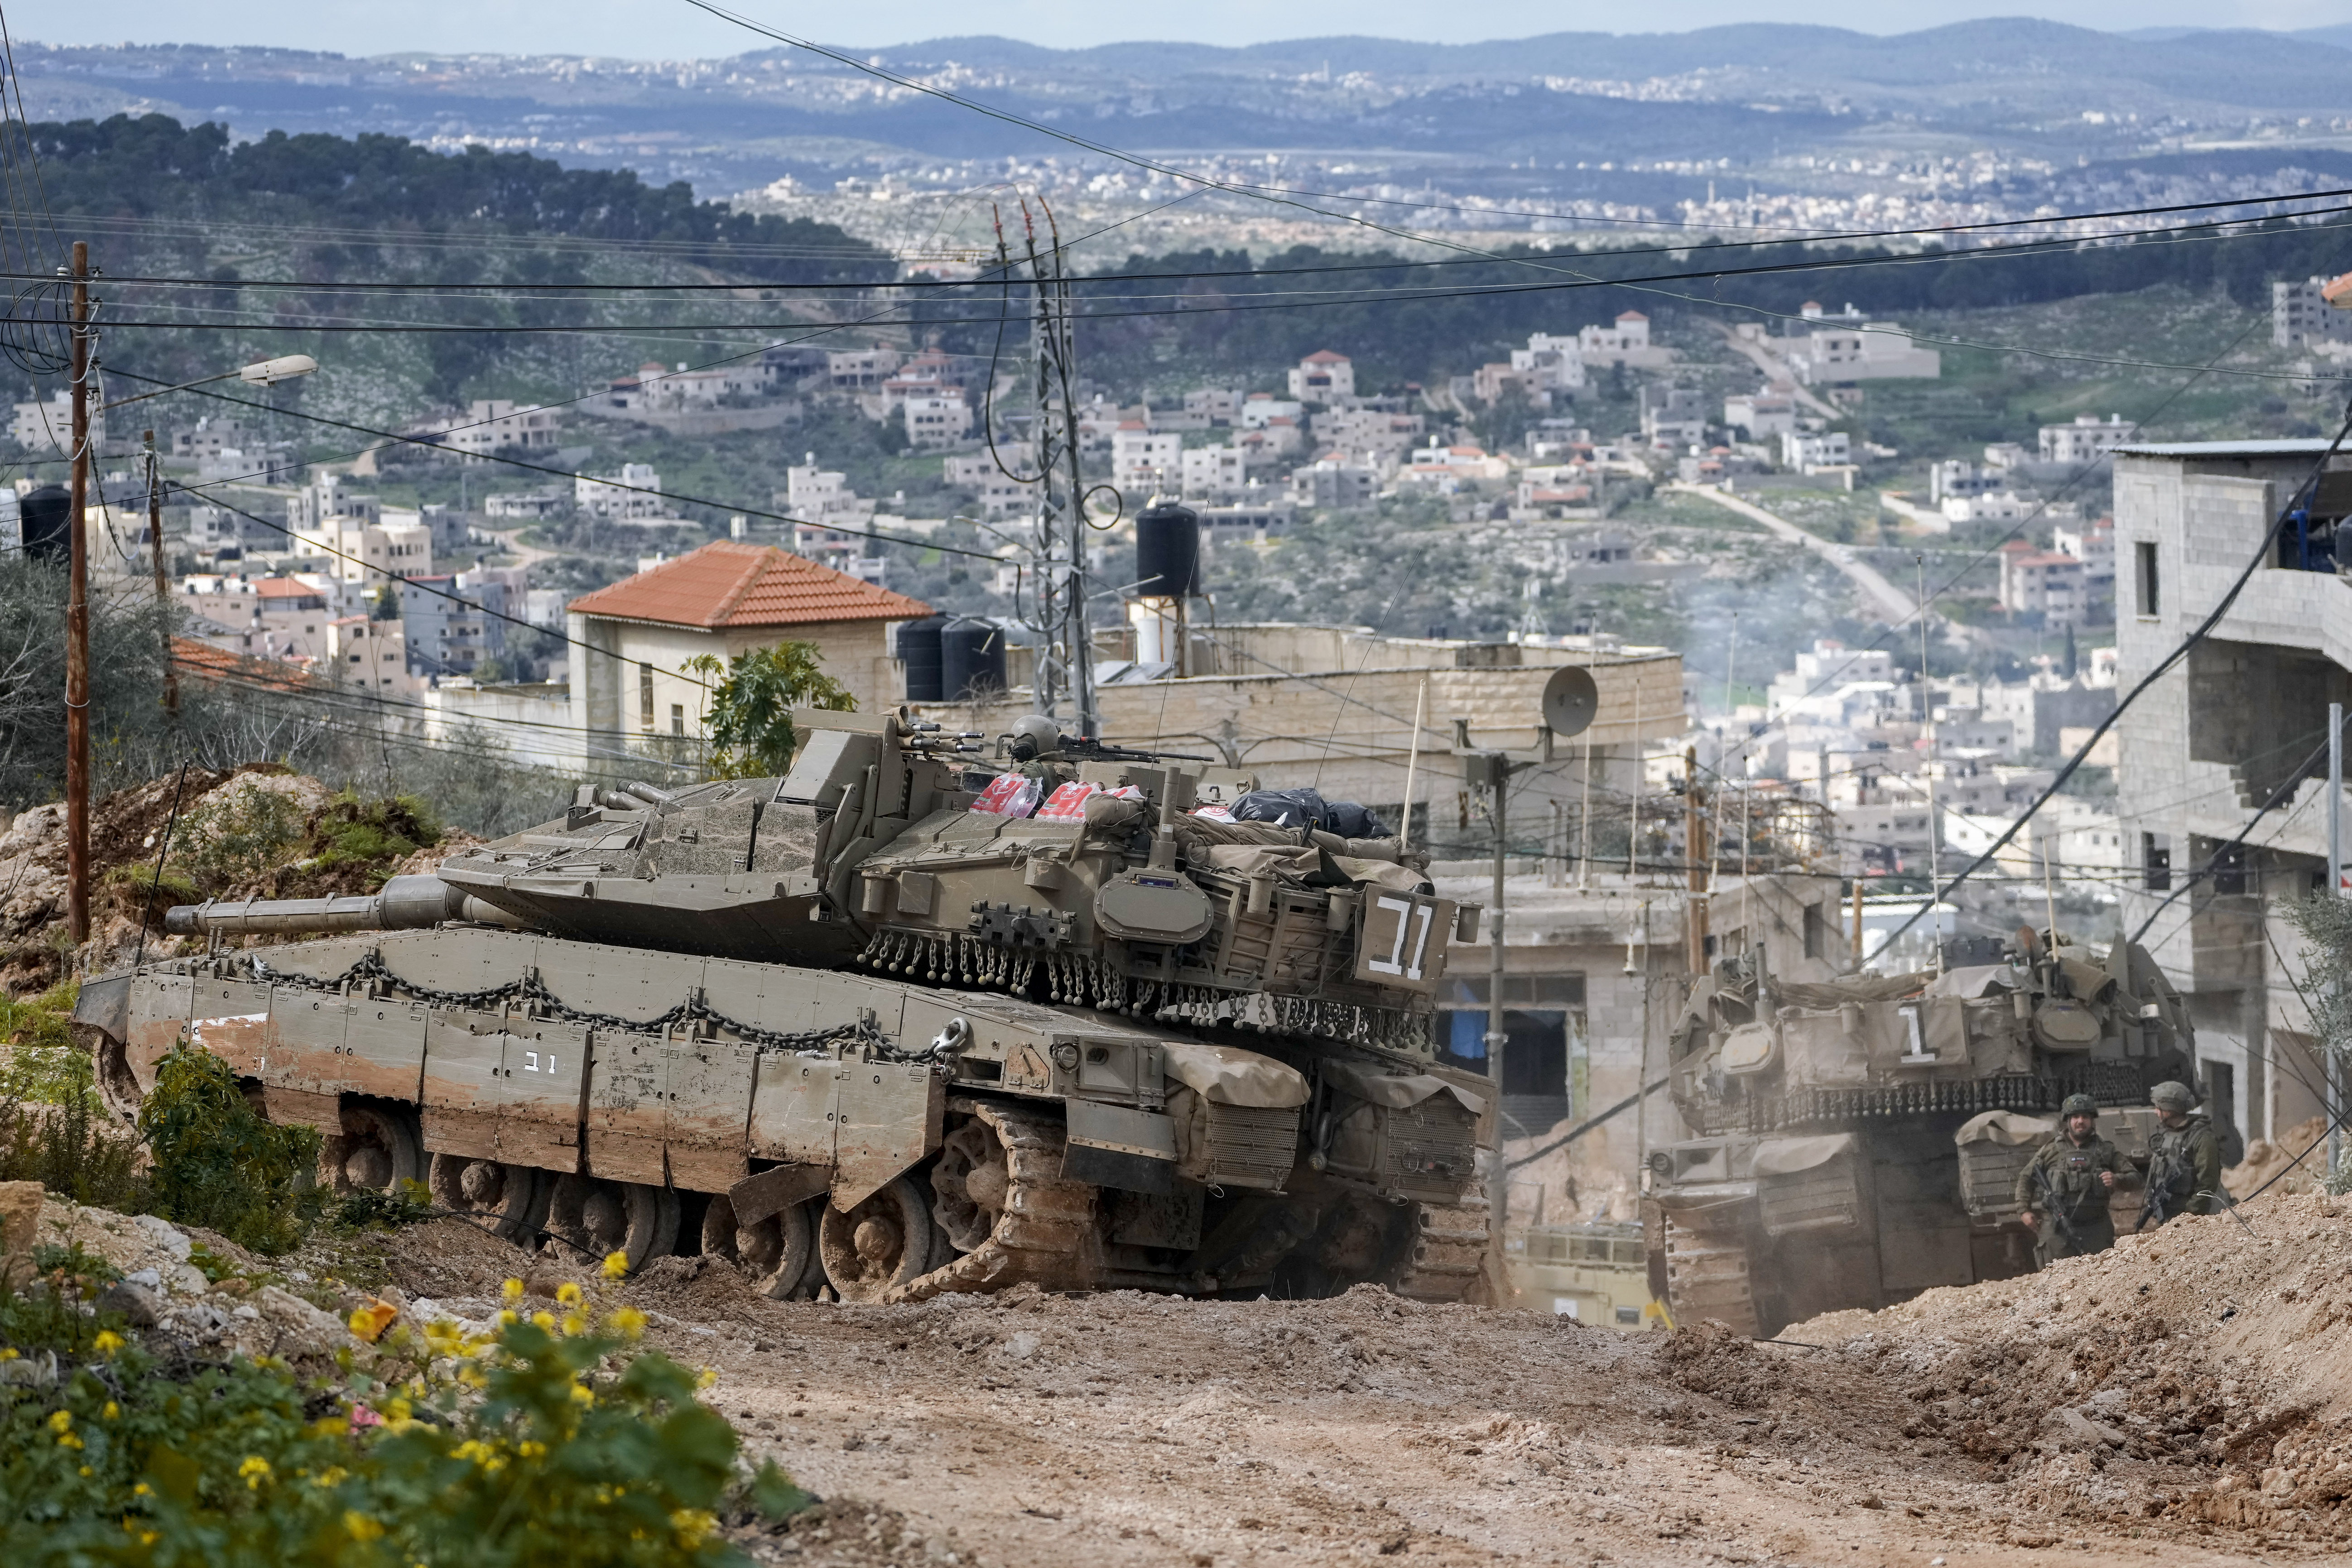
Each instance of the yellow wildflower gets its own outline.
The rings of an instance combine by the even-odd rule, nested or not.
[[[645,1329],[646,1321],[643,1313],[635,1309],[625,1306],[614,1311],[608,1320],[614,1330],[627,1339],[634,1340],[641,1336]]]
[[[719,1374],[714,1368],[705,1367],[699,1370],[697,1378],[697,1387],[707,1390],[715,1386],[719,1380]]]
[[[346,1532],[356,1542],[364,1542],[373,1541],[383,1535],[383,1527],[381,1522],[356,1510],[346,1510],[342,1521]]]
[[[115,1401],[109,1400],[102,1409],[102,1418],[111,1420],[119,1418],[121,1413],[119,1405]]]
[[[95,1473],[91,1467],[86,1465],[79,1468],[79,1475],[82,1478],[89,1478]]]
[[[546,1444],[534,1440],[526,1440],[517,1445],[517,1454],[525,1458],[543,1458],[548,1451]]]
[[[152,1495],[152,1489],[150,1485],[142,1481],[135,1485],[133,1489],[134,1495],[143,1497]]]
[[[21,1352],[15,1347],[0,1348],[0,1361],[9,1361],[18,1359]]]
[[[502,1300],[509,1303],[519,1300],[524,1293],[524,1284],[521,1279],[515,1278],[508,1278],[501,1286]]]
[[[592,1390],[585,1385],[575,1381],[571,1386],[570,1394],[573,1402],[583,1406],[592,1405],[594,1402],[594,1395]]]
[[[52,1414],[47,1420],[47,1424],[52,1431],[62,1434],[70,1430],[73,1418],[70,1410],[59,1409]]]
[[[370,1343],[375,1343],[398,1315],[399,1309],[385,1301],[372,1299],[369,1302],[352,1310],[348,1322],[349,1330],[354,1337]]]
[[[583,1333],[588,1326],[588,1321],[584,1314],[576,1311],[567,1314],[562,1321],[562,1330],[564,1334],[573,1336]]]
[[[629,1262],[625,1252],[617,1250],[606,1256],[603,1262],[601,1271],[607,1280],[619,1280],[629,1273]]]
[[[110,1330],[101,1331],[94,1337],[93,1349],[99,1355],[110,1357],[121,1349],[126,1342],[121,1336]]]
[[[249,1489],[257,1490],[258,1487],[271,1476],[271,1467],[268,1460],[258,1456],[249,1456],[240,1463],[237,1475],[246,1480]]]
[[[557,1289],[556,1299],[560,1303],[567,1305],[576,1305],[582,1302],[583,1296],[581,1287],[574,1281],[565,1281]]]
[[[683,1509],[673,1511],[670,1517],[672,1526],[681,1545],[689,1551],[698,1548],[715,1528],[715,1516],[708,1510]]]
[[[81,1450],[85,1446],[78,1435],[68,1433],[58,1438],[58,1446],[76,1451]]]
[[[517,1313],[509,1308],[499,1310],[497,1321],[501,1327],[511,1327],[520,1321]]]
[[[551,1313],[542,1310],[532,1314],[531,1321],[534,1325],[546,1331],[552,1331],[555,1326],[555,1321]]]

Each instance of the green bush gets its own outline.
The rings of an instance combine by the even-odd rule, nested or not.
[[[248,882],[288,862],[301,839],[307,824],[297,801],[280,791],[231,784],[214,793],[184,814],[174,837],[169,861],[192,883],[209,889],[221,889]]]
[[[163,1568],[241,1564],[531,1568],[738,1563],[743,1559],[715,1533],[718,1510],[740,1504],[785,1514],[812,1501],[771,1465],[748,1480],[739,1476],[736,1437],[723,1419],[699,1403],[688,1371],[630,1342],[643,1321],[624,1310],[595,1329],[575,1305],[563,1322],[509,1315],[492,1338],[470,1340],[445,1322],[414,1337],[400,1329],[363,1372],[307,1383],[279,1362],[161,1360],[78,1310],[100,1279],[71,1272],[69,1259],[47,1275],[56,1289],[0,1302],[0,1358],[60,1356],[56,1387],[0,1383],[0,1548],[22,1564],[121,1563]]]
[[[428,805],[412,795],[363,801],[348,790],[330,802],[311,829],[315,863],[321,868],[351,865],[365,865],[389,876],[391,866],[440,839],[445,830]]]
[[[155,1212],[166,1218],[212,1228],[253,1251],[274,1256],[292,1248],[323,1202],[321,1191],[310,1184],[321,1144],[318,1132],[307,1127],[273,1125],[252,1109],[226,1062],[184,1041],[159,1062],[155,1085],[141,1105],[139,1128],[153,1159],[151,1183]]]

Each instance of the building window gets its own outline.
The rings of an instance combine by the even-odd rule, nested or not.
[[[2171,871],[2168,841],[2166,836],[2145,831],[2142,835],[2142,857],[2144,889],[2148,891],[2168,891],[2171,887]]]
[[[653,669],[649,664],[640,663],[638,667],[638,689],[641,727],[651,730],[655,723],[655,696]]]
[[[670,710],[671,732],[675,736],[683,737],[686,732],[685,710],[682,704],[672,704]]]
[[[2155,542],[2142,541],[2135,543],[2138,614],[2143,616],[2155,617],[2160,613],[2161,599],[2158,570],[2158,547]]]
[[[1827,921],[1824,917],[1822,905],[1816,903],[1804,905],[1802,921],[1803,955],[1808,959],[1822,959],[1827,943],[1825,938]]]

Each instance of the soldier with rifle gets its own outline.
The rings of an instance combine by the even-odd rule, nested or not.
[[[2094,1254],[2112,1247],[2116,1237],[2109,1209],[2110,1196],[2117,1186],[2136,1186],[2141,1178],[2126,1156],[2096,1132],[2097,1105],[2089,1095],[2069,1095],[2062,1107],[2062,1131],[2036,1152],[2019,1177],[2014,1197],[2023,1206],[2022,1222],[2036,1234],[2037,1264],[2045,1267],[2055,1259]]]
[[[2231,1203],[2221,1181],[2222,1161],[2219,1137],[2207,1115],[2193,1113],[2194,1095],[2188,1086],[2175,1080],[2158,1084],[2149,1093],[2162,1126],[2151,1140],[2147,1200],[2138,1226],[2158,1225],[2181,1213],[2204,1215],[2219,1213]]]

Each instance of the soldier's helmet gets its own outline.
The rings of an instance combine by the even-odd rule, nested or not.
[[[2076,1093],[2067,1097],[2061,1108],[2061,1118],[2071,1117],[2078,1114],[2090,1116],[2095,1119],[2098,1114],[2098,1108],[2095,1100],[2087,1094]]]
[[[2150,1100],[2158,1109],[2186,1113],[2194,1104],[2194,1094],[2184,1083],[2170,1080],[2158,1084],[2150,1092]]]

